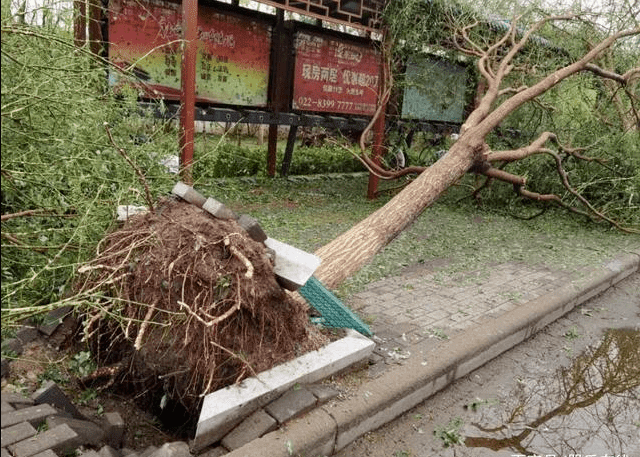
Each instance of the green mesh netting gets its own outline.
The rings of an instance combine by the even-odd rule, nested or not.
[[[340,328],[351,328],[367,336],[373,335],[368,326],[364,323],[336,297],[328,290],[324,286],[318,279],[312,276],[298,292],[322,315],[322,318],[315,321],[327,327]]]

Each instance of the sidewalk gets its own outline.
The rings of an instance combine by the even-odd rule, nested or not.
[[[362,435],[385,424],[471,371],[523,341],[575,307],[638,270],[640,266],[640,248],[587,268],[565,271],[513,262],[488,266],[483,270],[447,275],[435,271],[443,265],[424,264],[406,269],[398,275],[373,283],[364,291],[352,297],[348,304],[371,325],[376,345],[371,363],[362,375],[362,382],[351,390],[347,398],[330,402],[225,456],[231,457],[267,455],[273,457],[299,455],[307,457],[328,456],[340,450]]]

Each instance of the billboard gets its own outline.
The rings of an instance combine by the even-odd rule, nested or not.
[[[293,97],[292,105],[295,110],[372,116],[375,112],[379,85],[381,56],[379,52],[372,46],[357,41],[314,32],[298,31],[295,37],[295,59]]]
[[[271,28],[268,24],[252,18],[200,6],[198,16],[198,37],[196,69],[196,98],[198,102],[253,106],[267,106]],[[159,97],[178,100],[181,92],[182,24],[181,4],[159,0],[109,0],[109,59],[115,65],[133,72],[136,81],[127,80],[117,71],[110,71],[110,82],[114,85],[133,83],[148,97]]]
[[[465,93],[467,88],[467,71],[465,67],[446,61],[438,59],[425,58],[420,60],[413,60],[407,64],[405,76],[406,86],[403,97],[401,118],[457,123],[462,123],[464,119]]]

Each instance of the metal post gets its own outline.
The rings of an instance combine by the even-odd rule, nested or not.
[[[181,72],[181,87],[180,138],[179,142],[180,150],[180,168],[183,181],[188,184],[192,183],[191,167],[193,162],[194,140],[196,72],[197,40],[198,0],[183,0],[182,4],[183,24],[183,50]]]
[[[274,40],[271,57],[272,65],[270,98],[269,103],[275,118],[277,119],[279,113],[285,108],[283,101],[283,82],[281,78],[285,71],[283,55],[284,43],[284,11],[277,8],[276,15],[276,22],[273,34]],[[275,177],[276,173],[277,149],[278,123],[269,124],[267,167],[267,172],[269,177]]]
[[[80,48],[84,46],[86,42],[86,30],[87,8],[86,0],[74,0],[74,42],[76,47]]]
[[[281,175],[286,176],[288,175],[292,159],[293,149],[294,149],[298,125],[291,125],[290,128],[286,147],[281,167]]]
[[[385,69],[387,62],[383,53],[382,53],[380,63],[380,82],[378,96],[378,104],[384,103],[379,116],[373,126],[374,140],[372,151],[373,159],[374,163],[380,164],[380,158],[384,152],[384,146],[386,119],[386,115],[388,100],[381,100],[387,83],[385,79],[387,72],[386,70],[391,71],[391,68]],[[370,172],[369,178],[367,196],[370,199],[375,199],[377,195],[379,177]],[[386,49],[387,39],[387,34],[385,31],[383,40]]]
[[[89,46],[92,53],[100,56],[103,44],[103,40],[101,27],[102,11],[102,4],[101,0],[89,0],[89,6],[88,17],[89,23],[88,30]]]
[[[380,165],[380,158],[383,153],[383,149],[385,122],[385,117],[386,105],[375,123],[373,128],[374,136],[374,141],[372,153],[374,163]],[[379,177],[370,172],[369,177],[367,196],[370,199],[375,199],[377,195]]]

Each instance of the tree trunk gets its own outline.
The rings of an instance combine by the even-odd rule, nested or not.
[[[370,261],[376,253],[391,241],[414,221],[423,211],[437,200],[442,193],[463,176],[473,166],[476,148],[472,145],[469,140],[461,137],[443,157],[421,174],[413,182],[386,204],[346,232],[315,252],[323,261],[314,275],[329,288],[335,288],[344,280]]]

